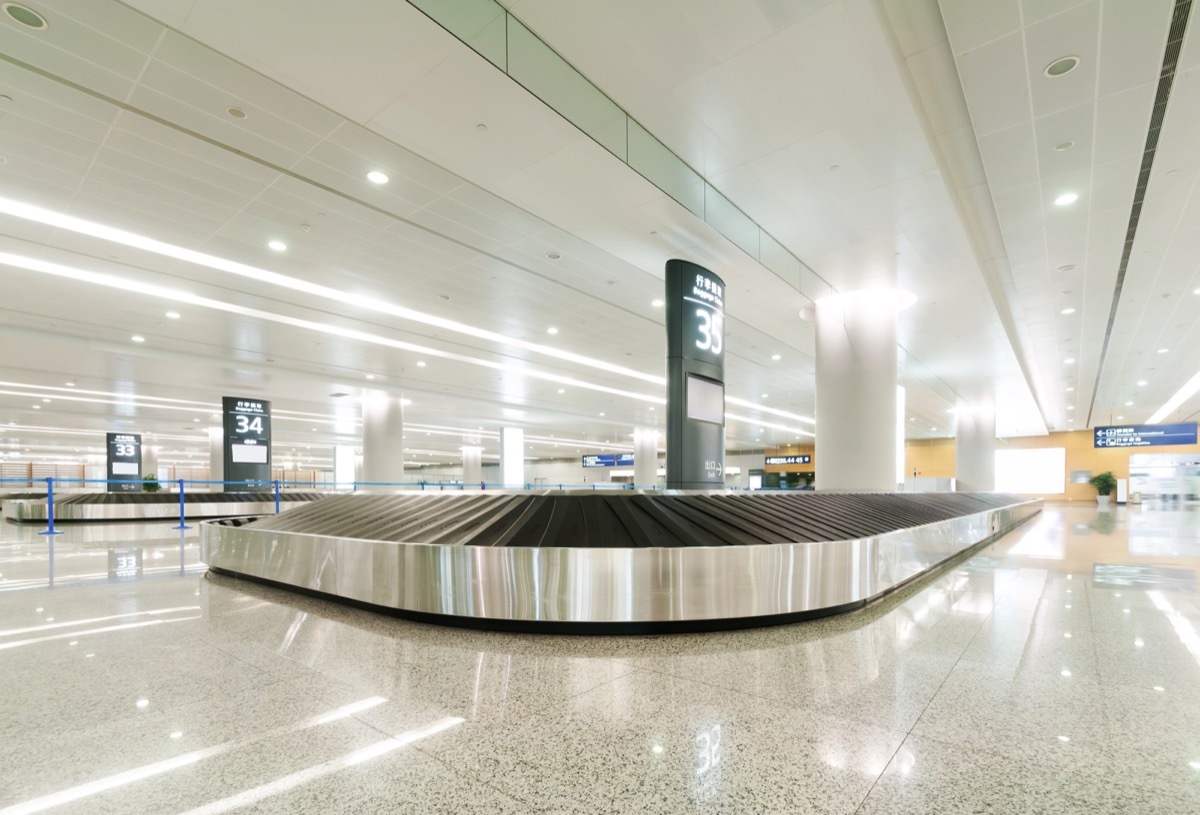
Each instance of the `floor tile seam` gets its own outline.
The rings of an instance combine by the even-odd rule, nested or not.
[[[879,774],[873,779],[870,786],[854,810],[854,815],[857,815],[862,812],[863,808],[882,778],[887,774],[888,770],[911,735],[907,733],[900,741]]]

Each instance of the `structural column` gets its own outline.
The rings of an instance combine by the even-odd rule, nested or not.
[[[657,485],[658,459],[658,431],[650,429],[636,429],[634,433],[634,487],[642,489],[648,489]]]
[[[989,401],[972,404],[960,400],[956,406],[955,460],[956,490],[962,492],[990,492],[995,490],[995,452],[996,448],[995,411],[993,404]]]
[[[482,450],[481,446],[466,445],[462,446],[463,467],[463,481],[464,487],[479,486],[482,481]]]
[[[209,480],[215,482],[224,481],[224,448],[225,442],[223,426],[209,427],[210,454],[209,467]],[[213,484],[209,486],[209,490],[223,492],[225,486],[220,484]]]
[[[158,475],[158,469],[157,448],[151,445],[143,444],[141,448],[141,470],[143,477],[146,475],[153,475],[157,481]]]
[[[336,489],[350,490],[354,487],[356,466],[356,449],[350,445],[334,445],[334,485]]]
[[[897,365],[896,315],[898,304],[897,292],[893,288],[844,293],[819,304],[816,310],[816,430],[815,449],[818,465],[816,486],[819,490],[848,491],[895,491],[897,487],[896,373]]]
[[[523,488],[525,484],[523,429],[507,427],[502,429],[501,438],[501,482],[507,488]]]
[[[377,390],[364,390],[362,403],[363,417],[363,482],[388,484],[402,482],[404,478],[403,401],[398,394]]]

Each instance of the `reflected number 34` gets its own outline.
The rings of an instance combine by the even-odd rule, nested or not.
[[[700,319],[698,330],[700,334],[700,339],[696,340],[696,347],[702,350],[711,350],[714,355],[720,355],[723,348],[722,336],[723,330],[723,314],[719,312],[711,312],[706,309],[697,308],[695,313]]]

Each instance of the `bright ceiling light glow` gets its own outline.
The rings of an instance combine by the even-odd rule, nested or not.
[[[1158,350],[1157,348],[1157,353],[1161,354],[1165,354],[1169,352],[1169,348],[1159,348]]]
[[[652,300],[651,303],[652,307],[656,308],[660,308],[664,306],[664,300],[655,298],[657,299]],[[1200,289],[1198,289],[1196,293],[1200,293]]]
[[[1157,424],[1172,413],[1185,402],[1193,397],[1200,389],[1200,373],[1197,373],[1147,420],[1147,424]]]
[[[740,421],[757,426],[781,430],[804,436],[815,437],[815,434],[811,431],[786,425],[764,421],[762,419],[739,415],[726,412],[725,417],[728,420]]]
[[[180,313],[175,311],[167,311],[165,315],[168,319],[177,320],[181,318]]]
[[[1137,383],[1138,386],[1145,386],[1148,384],[1147,380],[1139,380]]]
[[[133,335],[130,340],[136,343],[141,343],[145,342],[145,338],[140,335]]]
[[[1061,315],[1068,315],[1076,313],[1076,309],[1072,307],[1068,307],[1061,310]]]
[[[509,347],[514,347],[562,360],[660,385],[666,385],[665,378],[560,349],[534,343],[396,305],[368,295],[358,295],[216,256],[178,246],[119,229],[0,196],[0,213],[139,249],[218,271],[273,285],[362,309],[445,329]]]
[[[382,185],[388,183],[389,177],[387,174],[377,170],[368,171],[366,178],[371,182],[378,185]]]
[[[770,357],[772,361],[780,361],[782,357],[781,356],[780,354],[774,354]]]
[[[654,404],[665,404],[665,399],[660,396],[623,390],[576,378],[430,348],[341,326],[330,325],[232,304],[187,292],[108,274],[79,269],[35,259],[0,252],[0,264],[101,286],[169,300],[287,325],[304,330],[465,363],[558,384],[626,397]]]
[[[282,252],[287,250],[287,244],[279,240],[272,240],[267,244],[270,249],[277,252]]]
[[[809,424],[815,424],[815,420],[809,417],[770,407],[763,406],[753,402],[735,397],[727,396],[725,401],[727,405],[732,405],[743,408],[756,410],[784,418],[802,422]]]
[[[1065,364],[1071,364],[1075,363],[1076,360],[1073,358],[1065,358],[1064,361]]]
[[[1059,206],[1066,206],[1071,204],[1078,200],[1079,197],[1077,193],[1071,192],[1061,194],[1055,198],[1054,203]]]
[[[547,333],[551,335],[556,335],[559,333],[559,329],[555,326],[551,326],[547,328]]]

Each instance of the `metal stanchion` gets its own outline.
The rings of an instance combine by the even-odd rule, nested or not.
[[[172,527],[174,529],[183,530],[192,528],[185,523],[185,500],[184,479],[178,479],[179,499],[179,525]]]
[[[275,479],[274,484],[275,513],[277,516],[280,512],[280,482]]]
[[[47,514],[48,526],[46,530],[38,533],[40,535],[47,535],[51,536],[61,534],[63,532],[55,530],[54,521],[54,510],[53,477],[46,477],[47,489]]]

